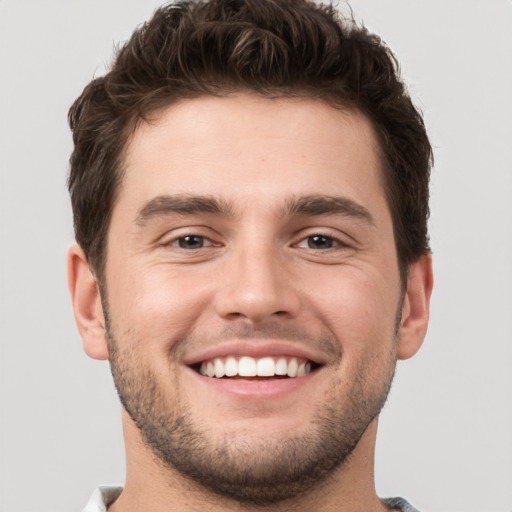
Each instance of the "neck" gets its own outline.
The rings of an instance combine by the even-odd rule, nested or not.
[[[279,503],[266,506],[258,506],[243,504],[214,494],[177,472],[162,465],[141,439],[139,431],[127,414],[123,411],[123,421],[126,449],[127,471],[125,487],[119,498],[109,507],[109,512],[133,512],[143,510],[151,510],[157,512],[197,512],[206,510],[214,512],[303,512],[314,510],[320,512],[345,512],[382,511],[389,510],[377,497],[374,484],[374,455],[377,425],[377,420],[373,421],[363,435],[347,462],[328,479],[308,493]]]

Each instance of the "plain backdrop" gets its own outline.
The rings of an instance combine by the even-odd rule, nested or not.
[[[511,512],[512,504],[512,3],[508,0],[353,0],[351,4],[358,18],[383,37],[397,54],[412,95],[423,111],[435,151],[430,224],[436,277],[431,324],[424,347],[414,359],[400,363],[391,397],[381,417],[376,466],[377,489],[381,496],[403,495],[423,512]],[[158,4],[157,0],[0,0],[0,10],[1,318],[1,512],[80,511],[96,484],[123,482],[124,460],[119,407],[106,363],[89,360],[82,351],[68,299],[65,266],[65,251],[73,239],[70,207],[65,184],[71,143],[66,117],[69,106],[93,77],[103,73],[116,42],[126,40],[135,26],[147,18]]]

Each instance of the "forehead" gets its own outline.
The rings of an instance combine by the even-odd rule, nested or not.
[[[336,109],[321,100],[280,98],[270,99],[248,94],[240,94],[226,97],[203,97],[181,101],[161,110],[150,121],[139,124],[129,142],[124,159],[124,172],[117,203],[128,206],[165,194],[181,194],[214,195],[225,199],[239,208],[265,204],[271,209],[286,197],[317,194],[346,196],[363,203],[372,201],[371,195],[384,196],[378,143],[370,122],[358,111]]]

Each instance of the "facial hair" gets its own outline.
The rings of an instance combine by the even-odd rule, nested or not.
[[[342,397],[337,394],[340,384],[339,376],[330,386],[330,390],[315,407],[314,418],[303,433],[277,439],[264,435],[258,440],[245,438],[232,433],[216,440],[211,439],[205,426],[195,422],[189,405],[178,398],[171,401],[165,392],[170,382],[162,383],[153,369],[135,356],[132,348],[143,343],[126,331],[122,340],[115,337],[104,300],[104,309],[112,375],[122,404],[139,430],[144,441],[164,467],[179,473],[214,494],[242,503],[264,506],[299,497],[321,483],[349,461],[352,452],[369,425],[379,414],[388,396],[396,365],[397,327],[391,349],[383,360],[375,361],[369,357],[360,361],[352,374],[352,381]],[[331,347],[334,354],[340,343],[330,334],[308,342],[315,346]],[[288,338],[298,334],[290,331]],[[243,337],[250,337],[250,333],[246,331]]]

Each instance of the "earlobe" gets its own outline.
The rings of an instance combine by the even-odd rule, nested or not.
[[[84,253],[78,244],[73,244],[68,251],[67,265],[68,271],[68,284],[76,323],[83,342],[84,350],[91,358],[104,360],[109,357],[106,339],[105,324],[99,289],[98,285],[91,271]]]
[[[432,258],[430,253],[423,255],[418,261],[411,264],[409,268],[409,274],[406,293],[404,298],[400,328],[400,335],[398,353],[398,359],[407,359],[415,355],[421,346],[427,331],[429,316],[430,301],[433,285]]]

